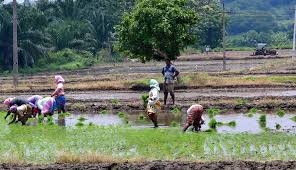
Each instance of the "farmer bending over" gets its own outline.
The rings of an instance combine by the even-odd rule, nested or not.
[[[26,100],[21,98],[15,97],[11,98],[7,98],[4,102],[4,104],[8,106],[8,111],[5,117],[4,116],[5,120],[10,114],[11,113],[10,108],[11,107],[15,105],[18,106],[20,106],[24,104],[28,104],[30,103]]]
[[[159,96],[159,90],[160,92],[159,84],[156,80],[152,79],[149,82],[150,87],[151,89],[149,93],[149,96],[147,106],[147,113],[149,118],[153,123],[155,128],[159,127],[158,126],[157,117],[157,111],[158,111],[160,107]]]
[[[184,132],[192,125],[193,125],[193,129],[191,130],[196,131],[200,131],[201,127],[201,124],[204,124],[204,122],[202,118],[203,111],[203,107],[201,105],[197,104],[193,105],[187,110],[187,119],[185,124],[183,128],[183,132]]]
[[[29,104],[24,104],[20,106],[13,105],[15,106],[10,107],[9,111],[14,114],[13,120],[8,124],[11,124],[15,122],[17,123],[17,122],[21,121],[22,125],[25,125],[28,119],[32,117],[33,109],[32,111],[32,106]]]
[[[179,72],[171,62],[169,59],[166,59],[166,66],[162,69],[162,73],[164,77],[164,87],[163,85],[164,91],[164,105],[166,105],[168,94],[169,93],[170,93],[173,103],[174,106],[175,102],[174,86],[174,82],[175,78],[179,75]]]
[[[34,95],[30,97],[26,100],[32,105],[33,103],[33,117],[36,117],[37,114],[41,114],[41,110],[38,109],[37,104],[38,100],[42,99],[43,97],[39,95]]]
[[[45,118],[48,115],[52,116],[54,113],[56,105],[56,102],[54,98],[52,97],[46,97],[42,99],[37,101],[37,106],[40,111],[41,109],[41,113]]]

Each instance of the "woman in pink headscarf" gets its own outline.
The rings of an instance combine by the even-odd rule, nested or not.
[[[185,124],[183,128],[183,132],[184,132],[191,126],[193,126],[193,131],[200,131],[201,125],[202,124],[204,124],[204,122],[202,118],[203,111],[204,111],[202,106],[198,104],[194,104],[196,105],[192,105],[187,111],[187,119]]]
[[[56,89],[51,95],[51,97],[54,97],[56,101],[58,113],[61,113],[61,110],[64,114],[65,112],[65,105],[66,101],[64,89],[64,85],[62,85],[66,82],[65,81],[62,76],[58,75],[56,75],[55,78]]]

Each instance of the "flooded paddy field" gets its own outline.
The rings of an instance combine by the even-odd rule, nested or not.
[[[214,119],[218,122],[215,131],[218,133],[250,133],[257,134],[262,133],[268,131],[289,133],[296,134],[296,114],[290,113],[286,114],[281,117],[275,114],[275,113],[267,113],[262,114],[258,113],[227,113],[216,115]],[[126,113],[122,112],[116,113],[108,113],[108,110],[103,113],[81,114],[71,114],[66,116],[62,118],[57,115],[53,116],[54,123],[59,126],[71,127],[90,126],[103,126],[110,127],[108,126],[129,127],[139,129],[149,128],[153,127],[151,122],[147,116],[144,112],[140,112]],[[169,112],[167,113],[163,112],[158,114],[158,120],[160,127],[166,129],[174,127],[179,127],[180,132],[186,118],[186,114],[179,112]],[[210,121],[214,118],[210,118],[208,114],[204,114],[203,118],[206,124],[202,125],[201,132],[206,132],[212,130],[210,126]],[[266,120],[263,127],[260,123],[260,118],[262,115],[266,116]],[[34,126],[38,125],[37,120],[33,120],[27,125],[32,125]],[[229,122],[235,122],[233,125],[229,125],[228,126]]]
[[[57,73],[45,73],[21,76],[20,89],[7,88],[12,82],[12,77],[0,77],[0,100],[14,96],[27,97],[37,94],[48,96],[53,89],[52,76],[56,74],[65,75],[66,81],[65,87],[67,100],[67,109],[71,114],[63,116],[54,115],[52,121],[44,120],[41,124],[37,120],[31,119],[26,127],[16,124],[8,126],[8,122],[0,118],[0,138],[2,146],[0,148],[0,163],[0,169],[85,169],[89,168],[98,169],[245,169],[295,169],[296,152],[295,133],[296,99],[295,66],[285,66],[278,69],[265,69],[267,62],[282,63],[289,55],[271,58],[264,57],[258,58],[251,58],[246,52],[239,54],[232,53],[227,62],[229,71],[222,73],[222,61],[220,56],[210,59],[199,58],[195,56],[182,57],[175,63],[186,83],[177,87],[176,93],[177,99],[176,106],[164,106],[158,116],[160,128],[156,129],[152,128],[152,123],[147,119],[141,96],[149,91],[147,87],[143,88],[147,79],[156,77],[162,81],[160,71],[164,64],[153,62],[144,64],[131,62],[120,64],[101,65],[77,71],[65,71]],[[189,130],[185,133],[180,132],[186,117],[185,111],[194,103],[202,104],[206,110],[204,116],[205,122],[200,133],[194,133]],[[222,112],[212,117],[208,112],[212,109],[220,109]],[[282,117],[276,114],[281,108],[285,113]],[[190,79],[191,74],[198,74],[203,72],[199,77]],[[211,122],[214,118],[217,126],[213,129]],[[139,88],[132,87],[139,84]],[[164,96],[161,92],[161,101]],[[7,109],[1,106],[1,110]]]

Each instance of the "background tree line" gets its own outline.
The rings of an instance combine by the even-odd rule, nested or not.
[[[49,0],[37,0],[30,4],[28,0],[22,4],[18,4],[18,31],[19,63],[22,71],[26,71],[30,70],[35,72],[41,70],[72,69],[93,65],[98,62],[120,61],[123,57],[113,50],[113,45],[117,39],[115,31],[115,26],[121,22],[123,14],[127,13],[133,9],[136,0],[57,0],[53,1]],[[199,25],[195,26],[194,31],[191,36],[195,39],[195,47],[200,47],[210,43],[214,47],[219,46],[221,38],[221,25],[220,21],[219,4],[214,0],[189,0],[186,7],[192,9],[199,15]],[[0,0],[0,71],[12,70],[12,13],[11,4],[3,4],[3,0]]]
[[[33,70],[31,71],[65,69],[74,69],[89,66],[99,62],[121,61],[123,56],[114,51],[114,43],[118,40],[118,36],[115,30],[116,25],[120,24],[125,13],[131,12],[135,8],[136,0],[55,0],[36,0],[32,3],[28,0],[22,4],[18,4],[18,31],[19,63],[22,71]],[[225,0],[227,10],[232,11],[229,15],[227,21],[227,25],[228,45],[232,47],[254,47],[257,42],[265,42],[276,46],[285,45],[291,42],[293,22],[293,11],[289,10],[296,2],[296,0],[287,0],[283,1],[273,0],[251,0],[247,1],[243,0]],[[191,46],[200,49],[208,45],[212,48],[221,47],[221,17],[222,13],[221,8],[221,4],[219,0],[185,0],[186,4],[184,8],[192,10],[197,16],[195,24],[190,31],[191,36],[194,40]],[[11,4],[3,4],[3,0],[0,0],[0,71],[10,71],[12,67],[12,13]],[[166,0],[157,0],[161,2]],[[140,2],[145,0],[137,0]]]

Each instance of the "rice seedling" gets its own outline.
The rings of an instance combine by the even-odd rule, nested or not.
[[[236,100],[236,104],[242,106],[246,105],[247,104],[247,100],[242,98],[240,98]]]
[[[59,119],[64,119],[72,114],[68,112],[64,112],[66,113],[60,113],[58,116]]]
[[[43,115],[39,115],[38,118],[38,123],[43,123],[44,117]]]
[[[295,116],[290,119],[295,122],[296,122],[296,116]]]
[[[170,123],[170,127],[177,127],[178,125],[179,124],[175,121],[173,121]]]
[[[147,106],[149,95],[146,93],[141,96],[142,103],[144,108],[148,107]]]
[[[217,127],[217,123],[218,123],[213,117],[208,124],[211,129],[216,129]]]
[[[106,110],[103,110],[98,113],[100,114],[108,114],[110,113]]]
[[[118,112],[117,116],[118,115],[121,119],[122,118],[126,117],[126,113],[122,112]]]
[[[217,127],[224,126],[224,123],[222,122],[217,122],[216,126],[217,124]]]
[[[146,116],[145,118],[144,114],[141,113],[138,117],[138,120],[142,121],[146,119]]]
[[[48,116],[47,119],[47,124],[50,125],[54,125],[53,118],[52,116]]]
[[[231,127],[236,127],[236,122],[234,121],[232,121],[226,124]]]
[[[251,117],[250,118],[254,116],[254,114],[253,113],[249,113],[248,112],[247,117]]]
[[[221,110],[219,109],[213,108],[211,108],[207,110],[207,112],[209,116],[209,118],[213,118],[217,115],[221,113]]]
[[[76,123],[75,126],[82,127],[80,126],[84,126],[84,123],[80,121]]]
[[[259,111],[255,108],[250,109],[247,113],[248,118],[249,117],[253,117],[255,113],[256,115],[258,112]]]
[[[82,117],[80,117],[77,119],[81,122],[84,122],[86,119],[87,121],[87,119],[81,116]]]
[[[119,100],[117,99],[112,99],[111,101],[112,105],[118,105],[119,104]]]
[[[286,113],[284,110],[280,109],[277,110],[277,115],[280,117],[284,117]]]
[[[266,115],[264,114],[260,116],[259,119],[259,123],[261,128],[265,128],[266,126]]]

